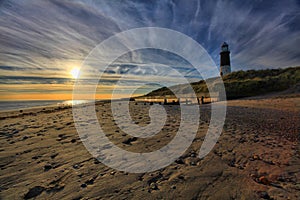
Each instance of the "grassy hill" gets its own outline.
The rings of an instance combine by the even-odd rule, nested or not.
[[[223,77],[223,79],[226,91],[227,99],[235,99],[240,98],[260,95],[275,92],[283,91],[294,87],[297,90],[299,90],[300,76],[300,67],[291,67],[293,68],[279,69],[253,70],[243,71],[237,71],[227,75]],[[196,82],[191,84],[193,88],[196,93],[204,93],[208,92],[207,86],[205,81],[201,80],[202,81]],[[168,88],[164,87],[159,89],[158,89],[151,92],[144,96],[157,96],[174,95]],[[178,89],[184,93],[184,89],[188,87],[185,85],[172,86],[172,87]],[[214,80],[214,78],[207,80],[208,82]]]

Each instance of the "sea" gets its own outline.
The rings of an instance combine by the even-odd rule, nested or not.
[[[9,111],[25,109],[40,107],[53,106],[58,106],[65,105],[63,106],[70,105],[77,105],[79,104],[92,102],[93,101],[85,100],[73,100],[75,101],[69,100],[27,100],[21,101],[23,100],[20,100],[16,101],[0,101],[0,111]]]

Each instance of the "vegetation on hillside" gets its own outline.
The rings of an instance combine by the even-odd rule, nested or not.
[[[292,67],[294,68],[278,69],[255,70],[241,71],[237,71],[227,75],[223,77],[223,80],[225,87],[227,99],[233,99],[254,96],[260,95],[272,92],[276,92],[285,90],[290,88],[294,86],[300,82],[300,67]],[[202,80],[191,84],[193,88],[196,93],[203,93],[208,92],[206,82]],[[160,96],[171,95],[173,94],[168,88],[164,87],[153,91],[145,96]],[[177,86],[173,86],[175,89],[180,87],[183,92],[187,85],[179,85]],[[213,80],[213,78],[209,80],[207,81]],[[213,87],[218,87],[217,85]]]

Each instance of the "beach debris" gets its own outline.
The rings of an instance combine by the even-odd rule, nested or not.
[[[41,194],[45,189],[44,187],[40,186],[36,186],[32,188],[25,194],[24,199],[28,199],[33,198]]]

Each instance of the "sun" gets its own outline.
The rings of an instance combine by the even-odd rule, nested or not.
[[[74,79],[77,79],[79,76],[80,69],[76,67],[74,68],[70,71],[70,73]]]

